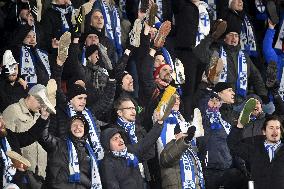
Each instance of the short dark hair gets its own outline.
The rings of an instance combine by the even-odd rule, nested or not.
[[[266,118],[263,124],[262,129],[264,132],[266,129],[266,127],[268,122],[274,120],[275,121],[279,121],[280,122],[280,126],[281,134],[283,133],[284,129],[283,130],[282,120],[279,116],[275,115],[273,115],[266,117]]]
[[[134,103],[135,102],[131,99],[133,98],[127,97],[119,97],[114,103],[114,108],[115,110],[119,110],[120,107],[122,103],[126,101],[130,101]]]

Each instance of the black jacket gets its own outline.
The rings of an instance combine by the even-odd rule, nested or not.
[[[250,164],[251,170],[251,178],[254,182],[254,189],[266,189],[271,188],[284,189],[284,182],[282,178],[284,177],[284,160],[283,162],[284,154],[284,146],[282,145],[276,153],[274,158],[270,163],[268,152],[266,151],[264,146],[265,136],[257,136],[253,137],[253,141],[251,138],[243,139],[242,141],[242,133],[243,129],[233,128],[228,138],[228,145],[232,153],[232,154],[236,155],[240,157]]]
[[[12,150],[20,154],[21,154],[21,152],[20,148],[25,147],[33,143],[39,139],[42,132],[47,124],[48,124],[48,120],[43,120],[42,118],[38,118],[38,119],[33,127],[31,127],[28,131],[19,133],[13,132],[11,130],[7,129],[7,135],[6,137],[10,145]],[[27,185],[22,182],[23,178],[26,174],[26,172],[22,172],[17,170],[16,173],[13,178],[12,183],[18,184],[17,185],[21,188],[29,188]],[[2,176],[3,174],[3,170],[4,166],[2,158],[1,157],[0,164],[0,172]],[[3,186],[3,178],[1,175],[0,182],[0,186]],[[1,144],[1,148],[3,148],[2,143]]]
[[[80,173],[80,183],[71,183],[68,181],[70,173],[69,170],[69,157],[67,144],[66,140],[55,137],[48,132],[47,126],[43,133],[40,143],[47,152],[48,154],[48,159],[46,171],[46,175],[45,188],[48,189],[79,189],[87,189],[91,187],[91,160],[90,155],[85,147],[86,141],[84,137],[81,139],[75,139],[74,137],[70,137],[73,144],[76,150],[78,157]]]
[[[5,79],[1,78],[0,81],[0,112],[2,112],[10,105],[17,102],[22,98],[24,98],[27,96],[27,92],[20,83],[16,81],[14,85],[12,85]]]
[[[111,152],[106,150],[104,159],[101,164],[101,175],[103,186],[106,189],[143,189],[143,180],[139,170],[139,168],[135,168],[127,166],[127,161],[123,158],[114,157]],[[137,157],[141,163],[141,158],[145,158],[143,156],[148,150],[150,148],[154,145],[159,136],[162,129],[162,125],[156,124],[146,136],[136,144],[126,144],[127,151],[137,156]],[[101,138],[102,145],[109,146],[109,142],[111,137],[113,136],[108,133],[104,131]]]
[[[220,42],[214,43],[214,39],[209,36],[206,36],[205,39],[201,40],[200,44],[194,48],[193,53],[199,58],[201,62],[206,63],[210,62],[211,59],[213,54],[219,54],[221,46],[222,48],[222,45],[227,54],[227,69],[228,75],[227,82],[230,83],[236,83],[238,79],[238,66],[237,68],[238,62],[238,55],[240,48],[240,46],[235,46],[237,47],[227,45],[223,42]],[[245,54],[247,64],[248,84],[248,89],[252,86],[255,92],[258,96],[267,96],[267,91],[265,87],[264,83],[259,71],[256,67],[252,62],[250,58]],[[245,99],[244,98],[238,95],[236,95],[236,102],[237,104],[241,102]],[[235,91],[235,85],[233,85],[234,89]]]

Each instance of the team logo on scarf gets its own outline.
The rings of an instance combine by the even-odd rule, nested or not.
[[[66,15],[69,13],[75,14],[75,11],[72,5],[70,5],[64,9],[62,8],[57,7],[57,6],[53,4],[51,5],[52,9],[53,9],[59,12],[61,16],[62,25],[61,32],[62,33],[67,32],[65,31],[69,31],[70,27],[66,18]]]
[[[30,47],[24,46],[22,46],[21,51],[20,65],[21,69],[21,75],[25,77],[25,81],[27,81],[27,83],[32,85],[37,84],[37,77],[35,69],[36,58],[37,59],[42,62],[50,78],[51,74],[49,62],[47,53],[44,52],[38,49],[36,49],[36,53],[35,55],[31,52]]]
[[[198,32],[196,38],[196,47],[199,44],[202,39],[203,39],[209,34],[210,30],[210,23],[209,14],[207,10],[208,6],[208,4],[202,1],[199,1],[198,7],[199,13],[199,19]]]
[[[238,54],[238,77],[236,85],[237,89],[237,94],[242,96],[245,97],[247,93],[247,82],[248,78],[247,71],[247,64],[245,55],[241,49]],[[227,54],[224,49],[225,48],[221,47],[219,55],[220,57],[223,61],[223,69],[220,74],[219,82],[227,82],[228,73]]]
[[[248,53],[250,55],[256,56],[257,54],[256,44],[255,37],[252,25],[249,19],[248,18],[246,14],[242,23],[241,29],[240,40],[241,49]]]

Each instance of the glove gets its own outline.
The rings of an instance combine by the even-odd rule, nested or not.
[[[113,68],[112,70],[108,70],[109,79],[115,79],[115,72]]]
[[[175,135],[180,133],[181,132],[182,132],[180,128],[180,125],[177,123],[174,129],[174,133]]]
[[[275,111],[275,107],[272,101],[267,104],[263,104],[263,108],[262,108],[264,113],[266,113],[270,115]]]
[[[269,97],[267,96],[261,95],[260,97],[263,103],[264,104],[268,104],[269,102]]]
[[[188,128],[187,132],[188,136],[186,136],[184,140],[185,140],[185,142],[189,143],[193,138],[195,134],[196,128],[195,126],[192,126]]]
[[[210,32],[212,37],[216,40],[217,40],[223,35],[227,28],[227,22],[221,19],[218,19],[214,24]]]

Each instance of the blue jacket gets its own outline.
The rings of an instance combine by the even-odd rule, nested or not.
[[[284,61],[284,54],[281,50],[275,49],[272,47],[274,35],[275,35],[275,31],[274,29],[270,29],[268,28],[265,35],[263,42],[263,52],[265,59],[266,62],[268,63],[272,61],[276,62],[277,64],[277,72],[278,70],[277,77],[280,83],[281,80],[281,76],[283,71]]]

